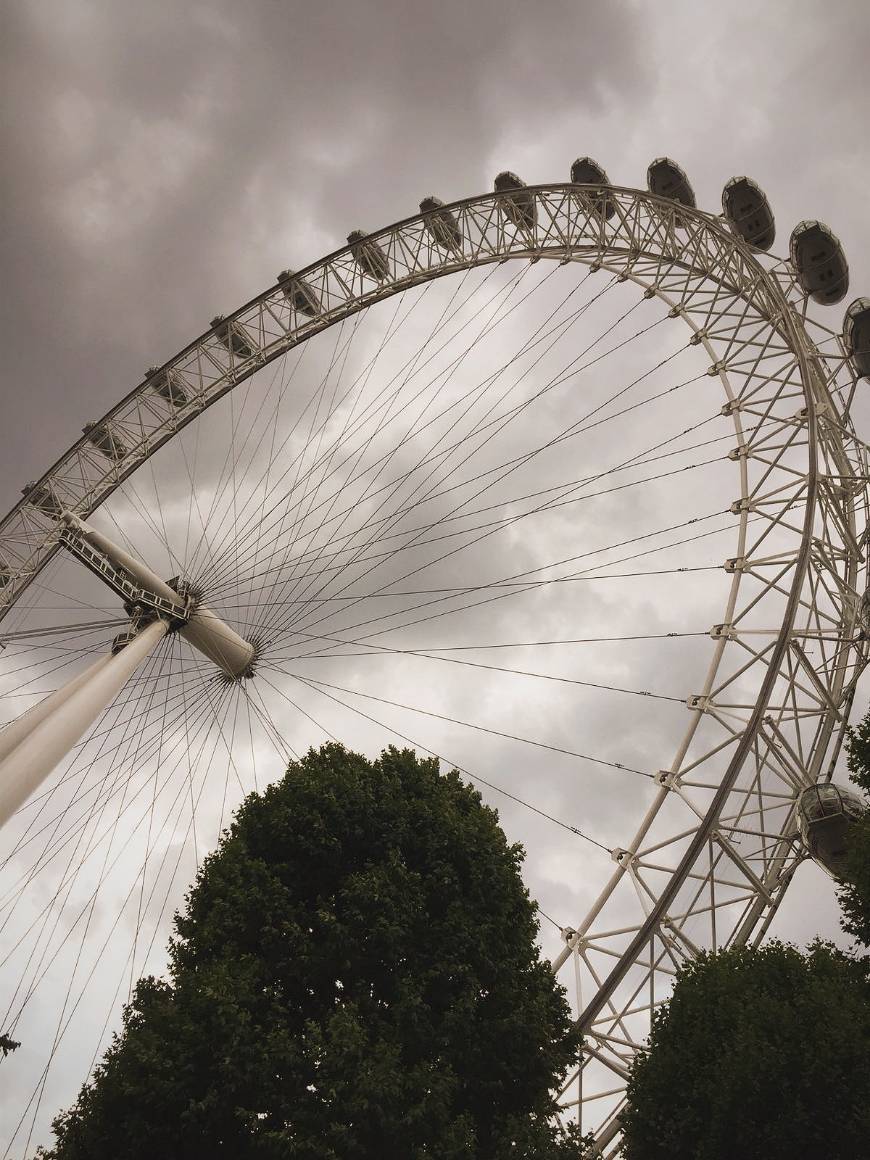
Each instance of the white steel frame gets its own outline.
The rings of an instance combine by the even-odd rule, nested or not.
[[[64,455],[0,524],[0,620],[62,545],[62,512],[83,520],[166,441],[256,370],[333,324],[391,295],[436,277],[506,259],[581,263],[633,282],[691,328],[723,390],[723,413],[734,423],[738,551],[723,565],[732,578],[723,622],[710,628],[716,645],[704,684],[687,700],[687,725],[640,826],[613,855],[613,875],[589,912],[564,933],[565,947],[552,966],[577,987],[578,1020],[586,1037],[582,1061],[561,1092],[565,1111],[595,1126],[601,1156],[619,1152],[619,1113],[628,1067],[681,961],[703,950],[762,938],[804,853],[796,837],[795,801],[801,787],[832,775],[866,652],[860,610],[867,585],[868,457],[848,415],[856,384],[838,334],[813,323],[791,266],[751,251],[720,218],[630,189],[608,189],[613,216],[604,218],[601,187],[552,185],[524,188],[521,215],[506,193],[476,197],[390,226],[279,282],[203,335],[135,389],[95,425],[101,440],[83,438]]]

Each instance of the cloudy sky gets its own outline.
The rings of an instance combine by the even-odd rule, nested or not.
[[[869,147],[860,126],[868,102],[866,56],[870,15],[863,3],[625,3],[399,2],[199,4],[12,0],[2,13],[4,307],[1,318],[9,448],[0,463],[0,498],[11,505],[23,484],[66,447],[84,420],[115,402],[152,362],[161,362],[205,328],[210,318],[254,296],[285,264],[299,268],[338,245],[353,227],[374,228],[407,215],[428,192],[448,200],[486,190],[498,170],[511,167],[530,182],[562,179],[579,153],[597,157],[617,184],[642,184],[649,159],[667,152],[682,162],[704,207],[717,207],[722,185],[734,172],[752,174],[768,192],[783,236],[802,217],[826,219],[843,240],[858,286],[868,283],[865,200]]]
[[[684,165],[702,207],[717,209],[723,183],[746,172],[766,189],[777,217],[781,253],[794,222],[822,218],[840,236],[851,264],[853,295],[870,291],[866,197],[870,156],[864,125],[870,101],[870,10],[859,2],[722,4],[668,0],[656,4],[486,0],[429,4],[366,0],[312,4],[256,0],[246,4],[59,0],[5,3],[0,19],[0,94],[5,115],[2,132],[3,221],[0,245],[4,289],[0,339],[5,356],[3,453],[0,457],[0,508],[7,509],[77,436],[83,423],[101,414],[139,382],[146,366],[161,363],[207,328],[212,315],[229,312],[273,282],[278,269],[302,267],[341,245],[351,228],[373,229],[413,213],[422,196],[433,193],[446,201],[487,191],[496,172],[509,167],[530,183],[566,180],[572,159],[586,153],[600,160],[615,184],[643,186],[649,160],[666,153]],[[838,931],[832,889],[812,867],[804,867],[776,924],[797,940]],[[76,1084],[68,1075],[51,1087],[45,1104],[68,1099]],[[621,806],[619,797],[595,815],[605,832]],[[547,867],[537,873],[540,884],[560,877]]]

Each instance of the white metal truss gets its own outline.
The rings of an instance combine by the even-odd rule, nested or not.
[[[618,1115],[630,1060],[647,1035],[653,1010],[667,995],[679,963],[703,950],[762,938],[804,853],[797,839],[794,802],[801,787],[832,775],[858,678],[867,658],[860,613],[867,582],[868,475],[866,450],[848,416],[855,382],[837,333],[813,325],[790,267],[750,251],[720,219],[632,189],[608,191],[614,214],[604,217],[598,187],[551,185],[523,189],[522,213],[503,192],[463,201],[382,229],[281,280],[150,374],[42,476],[0,526],[0,618],[6,614],[63,543],[62,511],[86,518],[164,443],[257,369],[357,311],[433,278],[503,260],[579,263],[635,283],[646,297],[657,297],[709,355],[709,374],[722,385],[723,413],[733,423],[737,549],[721,566],[732,579],[722,622],[709,627],[715,646],[705,681],[686,702],[686,725],[639,828],[613,853],[613,875],[590,910],[565,931],[565,948],[552,964],[577,991],[585,1044],[582,1062],[562,1092],[566,1112],[597,1128],[602,1156],[619,1150]]]

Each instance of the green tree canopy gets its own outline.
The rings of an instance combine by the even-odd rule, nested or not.
[[[637,1057],[631,1070],[624,1124],[626,1160],[795,1160],[806,1157],[851,1160],[867,1155],[870,1136],[870,1012],[866,964],[819,942],[806,954],[775,941],[759,949],[741,948],[699,958],[680,970],[673,997],[655,1016],[648,1050]]]
[[[332,743],[294,763],[283,781],[247,798],[216,852],[205,861],[175,926],[168,980],[142,979],[124,1016],[123,1028],[74,1106],[55,1120],[56,1146],[42,1155],[60,1160],[169,1160],[219,1156],[337,1160],[554,1158],[578,1154],[550,1125],[551,1090],[579,1050],[565,999],[536,948],[536,910],[521,881],[522,849],[508,845],[495,815],[454,772],[441,777],[435,760],[419,760],[412,751],[387,750],[375,763]]]
[[[843,914],[842,928],[865,947],[870,947],[870,811],[852,825],[846,863],[846,874],[839,891],[839,899]],[[870,713],[868,713],[855,730],[851,731],[848,742],[848,766],[852,781],[866,794],[870,796]]]

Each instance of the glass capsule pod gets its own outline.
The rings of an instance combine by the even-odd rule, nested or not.
[[[840,241],[826,225],[817,221],[803,221],[796,226],[792,233],[790,241],[790,256],[801,290],[819,304],[833,304],[842,300],[848,291],[849,279],[848,264]]]
[[[860,377],[870,377],[870,298],[862,297],[853,301],[846,311],[843,331],[844,345],[849,359],[856,374]]]
[[[307,282],[296,276],[292,270],[282,270],[277,277],[277,282],[281,287],[286,299],[297,312],[313,318],[320,314],[321,305],[317,295]]]
[[[820,783],[804,789],[798,799],[798,821],[801,837],[814,860],[834,878],[841,878],[844,872],[850,832],[854,824],[862,815],[864,810],[861,798],[852,790],[830,783]]]
[[[146,371],[146,377],[149,381],[149,385],[156,394],[171,406],[177,409],[185,407],[190,401],[181,375],[173,369],[165,369],[161,371],[159,367],[153,366]]]
[[[82,428],[83,433],[98,450],[108,458],[119,461],[126,457],[128,453],[126,446],[111,429],[106,426],[90,422]]]
[[[361,271],[374,280],[379,282],[387,280],[390,276],[390,265],[388,257],[378,242],[370,238],[364,231],[354,230],[347,237],[347,241],[350,246],[354,258]]]
[[[590,157],[582,157],[576,159],[571,167],[571,183],[579,185],[590,185],[609,186],[610,182],[607,174],[601,166]],[[611,218],[616,210],[615,202],[607,193],[603,192],[599,194],[584,196],[584,200],[595,213],[607,219]]]
[[[696,204],[695,196],[686,174],[676,162],[666,157],[661,157],[654,160],[648,168],[647,177],[648,188],[653,195],[673,200],[688,208],[695,208]]]
[[[424,224],[435,245],[444,250],[457,250],[461,248],[463,240],[463,235],[456,218],[452,211],[445,208],[442,200],[433,195],[423,198],[419,205],[420,212],[425,215]]]
[[[496,176],[494,183],[494,191],[503,195],[498,202],[501,213],[517,228],[532,229],[537,221],[537,205],[533,194],[527,191],[526,183],[514,173],[510,171],[503,171]]]
[[[775,220],[767,196],[756,182],[745,176],[731,178],[723,188],[722,197],[723,212],[733,231],[753,248],[765,251],[769,250],[775,239]]]
[[[210,321],[216,336],[230,353],[241,359],[248,359],[253,353],[253,346],[249,337],[241,324],[233,321],[227,321],[224,316],[218,315]]]

